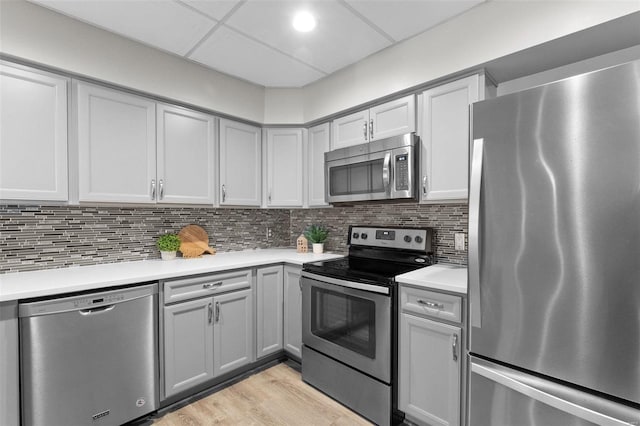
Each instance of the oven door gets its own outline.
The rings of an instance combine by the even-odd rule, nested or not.
[[[374,377],[386,383],[391,383],[391,353],[392,349],[391,332],[391,296],[388,288],[336,279],[303,272],[302,282],[302,332],[304,345]]]

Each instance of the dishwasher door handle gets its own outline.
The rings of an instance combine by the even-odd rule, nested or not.
[[[79,310],[79,314],[86,316],[90,315],[94,315],[107,312],[113,310],[115,307],[115,305],[105,305],[107,306],[103,306],[94,308]]]

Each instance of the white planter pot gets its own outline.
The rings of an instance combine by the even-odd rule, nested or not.
[[[314,243],[312,244],[313,248],[313,253],[315,254],[319,254],[323,253],[323,251],[324,243]]]
[[[176,251],[160,251],[162,260],[174,260],[176,257]]]

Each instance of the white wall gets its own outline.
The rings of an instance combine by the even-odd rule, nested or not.
[[[494,0],[480,5],[463,14],[396,46],[386,49],[304,88],[304,121],[311,121],[354,106],[463,70],[622,16],[640,10],[640,1],[517,1],[513,0],[501,1]]]
[[[304,114],[304,89],[300,88],[282,89],[284,88],[266,88],[265,91],[264,112],[265,110],[264,121],[265,124],[294,124],[305,123]]]
[[[501,83],[497,88],[497,95],[501,96],[563,79],[580,74],[586,73],[628,62],[640,59],[640,46],[632,47],[592,58],[542,72],[515,79]]]
[[[264,88],[208,69],[192,62],[96,28],[22,0],[0,0],[0,52],[20,58],[138,90],[150,93],[261,123],[264,118]]]

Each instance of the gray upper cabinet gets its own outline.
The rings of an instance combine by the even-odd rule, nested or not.
[[[282,350],[283,346],[283,266],[279,265],[278,266],[259,268],[257,272],[256,292],[257,296],[256,317],[256,336],[257,346],[256,357],[259,358]]]
[[[220,205],[239,206],[260,206],[262,197],[261,188],[262,179],[261,164],[262,155],[261,146],[261,128],[225,119],[220,119],[219,125],[220,163],[219,195]]]
[[[308,147],[307,170],[305,174],[308,178],[308,198],[307,203],[308,207],[316,207],[329,206],[325,199],[324,154],[330,150],[330,123],[325,123],[308,129]]]
[[[67,201],[68,197],[67,140],[67,79],[53,74],[0,62],[0,152],[0,199],[15,200]]]
[[[303,174],[304,144],[304,133],[302,128],[276,128],[266,129],[265,172],[265,206],[270,207],[302,207],[304,196],[304,178]]]
[[[215,192],[214,170],[215,130],[215,120],[213,116],[182,108],[163,104],[157,104],[157,176],[158,186],[157,201],[164,203],[184,203],[213,205]]]
[[[84,83],[76,83],[79,192],[79,201],[155,203],[159,186],[156,180],[156,152],[155,103],[145,98]]]
[[[369,117],[369,110],[364,110],[334,119],[332,122],[331,150],[338,149],[354,145],[365,143],[369,141],[368,129]]]
[[[420,180],[420,201],[426,203],[453,200],[468,200],[468,170],[470,123],[469,107],[471,103],[484,99],[484,76],[473,75],[462,79],[430,89],[422,93],[421,113],[421,133],[422,145],[420,163],[421,171]]]
[[[409,95],[402,98],[372,107],[369,112],[369,141],[381,139],[416,131],[416,118],[415,95]]]
[[[333,150],[411,132],[416,131],[416,118],[415,95],[408,96],[375,106],[367,110],[361,111],[333,120],[332,127],[331,149]]]
[[[300,285],[301,267],[295,266],[285,265],[284,270],[284,350],[289,354],[301,360],[302,355],[301,351],[302,345],[302,293]]]
[[[79,189],[79,201],[190,204],[214,205],[214,183],[215,121],[213,116],[174,106],[159,104],[145,98],[84,83],[76,83],[77,133]]]

